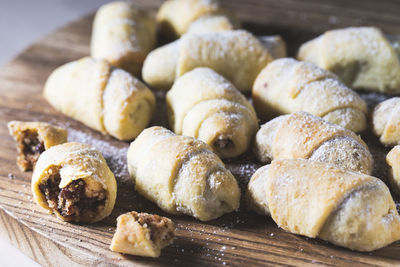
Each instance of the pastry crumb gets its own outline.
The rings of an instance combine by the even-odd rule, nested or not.
[[[133,211],[119,216],[117,220],[117,228],[112,240],[110,247],[112,251],[134,255],[150,257],[160,257],[161,249],[172,243],[175,235],[175,228],[173,222],[168,218],[152,214],[144,213],[140,213]]]

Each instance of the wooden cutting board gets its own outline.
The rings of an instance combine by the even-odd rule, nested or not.
[[[132,266],[149,266],[170,265],[197,266],[306,265],[313,264],[343,266],[393,265],[400,264],[400,242],[371,253],[359,253],[331,245],[323,241],[289,234],[278,228],[272,220],[247,211],[243,201],[240,211],[226,215],[212,222],[203,223],[187,216],[170,216],[177,225],[177,236],[174,245],[167,247],[158,260],[124,255],[112,252],[108,249],[115,227],[115,219],[121,213],[133,210],[165,214],[153,204],[135,193],[133,185],[128,176],[125,159],[128,143],[104,136],[57,112],[43,99],[41,92],[45,81],[52,70],[61,65],[89,54],[89,43],[93,15],[89,15],[51,34],[24,51],[0,71],[0,233],[23,252],[41,264],[48,266],[111,266],[115,265]],[[70,140],[92,144],[104,154],[118,181],[117,204],[111,216],[103,221],[92,225],[80,225],[65,223],[48,214],[32,201],[30,186],[31,173],[21,173],[15,164],[16,154],[15,145],[6,128],[6,122],[17,119],[46,121],[68,128]],[[226,0],[223,5],[237,13],[244,22],[244,27],[257,34],[281,34],[288,43],[290,55],[294,55],[298,45],[328,29],[354,25],[374,24],[390,34],[399,34],[400,17],[397,13],[400,9],[400,1],[333,1],[254,0],[250,1]],[[260,166],[250,153],[226,162],[244,190],[252,173]],[[376,163],[374,175],[386,180],[387,171],[384,159],[388,149],[383,147],[369,131],[361,136],[367,141],[374,155]],[[157,116],[151,124],[166,126],[164,92],[157,92]],[[135,1],[144,8],[155,12],[162,1]],[[363,93],[363,97],[368,100],[371,107],[387,97],[381,95]]]

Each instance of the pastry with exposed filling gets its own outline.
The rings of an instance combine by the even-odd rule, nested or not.
[[[133,211],[120,215],[117,219],[117,228],[112,240],[110,247],[112,251],[128,254],[149,257],[159,257],[161,253],[162,248],[172,244],[175,234],[175,228],[173,222],[168,218],[152,214],[144,213],[140,213]]]
[[[17,160],[17,164],[22,171],[29,171],[33,169],[41,153],[53,146],[67,142],[67,130],[44,122],[33,122],[11,121],[7,125],[10,133],[13,137],[17,144],[18,155]]]
[[[115,203],[117,189],[116,180],[114,176],[101,153],[88,145],[74,142],[70,142],[52,147],[41,154],[34,170],[32,178],[32,191],[35,202],[64,221],[80,223],[93,223],[101,220],[106,217],[111,213]]]

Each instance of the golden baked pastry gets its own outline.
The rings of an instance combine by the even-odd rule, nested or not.
[[[166,212],[173,214],[186,214],[194,217],[202,221],[208,221],[219,217],[238,208],[240,200],[240,191],[237,181],[223,163],[207,144],[191,137],[175,135],[172,131],[157,126],[146,129],[132,142],[128,151],[127,162],[130,175],[135,182],[136,190],[142,195],[155,203]]]
[[[258,73],[272,60],[272,56],[259,40],[255,36],[248,32],[243,30],[236,30],[199,34],[188,34],[183,36],[179,40],[156,49],[149,54],[144,63],[142,73],[144,81],[154,88],[165,89],[169,89],[176,78],[181,76],[185,73],[198,67],[208,67],[214,70],[229,80],[242,92],[249,92]]]
[[[258,123],[255,111],[252,106],[242,94],[226,79],[211,69],[207,68],[196,68],[177,79],[173,86],[166,96],[168,115],[171,128],[178,134],[193,137],[203,141],[212,147],[213,151],[223,158],[234,157],[239,155],[246,151],[250,144],[258,128]]]
[[[391,187],[396,193],[400,195],[400,146],[398,145],[394,147],[393,147],[387,155],[386,160],[386,161],[390,168],[389,169],[389,180]]]
[[[256,172],[249,183],[249,197],[256,196],[248,202],[259,204],[255,209],[264,213],[269,213],[278,226],[289,232],[314,238],[318,237],[334,244],[358,251],[372,251],[383,247],[400,239],[400,217],[388,188],[380,179],[359,173],[340,170],[323,163],[301,159],[287,159],[283,160],[275,160],[267,167],[260,169],[260,173]],[[252,186],[255,182],[259,186]],[[256,181],[260,179],[265,181]]]
[[[66,115],[71,117],[104,134],[107,134],[121,140],[132,140],[146,127],[151,119],[155,109],[155,98],[153,93],[144,84],[127,72],[121,69],[111,67],[111,65],[104,60],[91,59],[89,56],[76,61],[68,63],[54,70],[47,81],[44,90],[44,97],[52,106]]]
[[[331,71],[337,74],[344,83],[354,89],[362,89],[387,93],[400,93],[400,64],[399,59],[395,50],[380,30],[374,27],[351,27],[349,28],[331,30],[301,46],[297,57],[301,60],[312,62],[324,69]]]
[[[67,142],[67,132],[65,129],[43,122],[33,122],[11,121],[7,124],[11,137],[12,135],[17,144],[18,155],[17,160],[17,164],[22,171],[28,171],[33,169],[41,153],[53,146]]]
[[[161,6],[157,14],[156,18],[162,33],[174,37],[179,37],[188,31],[192,32],[210,32],[238,28],[239,23],[232,13],[221,7],[221,6],[218,0],[166,0]]]
[[[214,15],[204,15],[199,18],[192,23],[191,23],[186,32],[188,34],[192,33],[199,34],[207,33],[212,32],[216,32],[228,30],[233,30],[237,28],[226,15],[218,15],[212,14]]]
[[[304,112],[296,112],[289,115],[282,115],[262,125],[260,130],[257,132],[254,144],[254,152],[259,160],[266,163],[273,159],[298,158],[308,159],[327,163],[342,169],[369,174],[371,174],[373,167],[373,158],[367,146],[360,137],[349,130],[337,125],[329,123],[320,118]]]
[[[92,223],[99,221],[106,217],[111,213],[115,203],[117,188],[115,177],[109,168],[101,153],[88,145],[74,142],[54,146],[42,153],[38,160],[32,176],[32,191],[34,199],[39,205],[47,210],[51,213],[55,213],[57,217],[65,221],[73,222]]]
[[[264,165],[258,169],[252,176],[248,184],[247,190],[245,194],[245,198],[248,208],[252,210],[261,215],[271,216],[268,205],[267,198],[267,191],[266,193],[267,188],[268,172],[270,165]]]
[[[172,243],[175,235],[175,230],[173,222],[170,219],[156,215],[144,213],[138,213],[133,211],[120,215],[117,219],[117,228],[112,240],[110,247],[111,250],[122,253],[134,255],[150,257],[160,257],[161,249]]]
[[[91,57],[99,59],[105,59],[114,66],[121,68],[131,73],[136,76],[140,75],[143,62],[146,56],[156,45],[156,24],[155,20],[151,15],[144,11],[136,8],[133,3],[118,1],[103,5],[97,12],[94,20],[92,33],[91,46]]]
[[[376,106],[373,111],[372,116],[372,124],[374,133],[380,138],[380,142],[385,145],[396,145],[400,143],[400,97],[394,97],[384,101]]]
[[[259,117],[263,119],[269,119],[278,115],[290,113],[298,111],[304,111],[322,118],[332,123],[338,124],[355,132],[362,132],[366,127],[366,120],[367,106],[364,100],[353,91],[340,82],[334,74],[324,70],[311,63],[305,62],[300,62],[290,58],[278,59],[267,65],[258,76],[254,84],[252,93],[254,106]]]

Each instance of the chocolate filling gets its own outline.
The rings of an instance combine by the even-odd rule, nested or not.
[[[234,145],[232,140],[230,138],[222,137],[224,136],[219,136],[217,140],[214,143],[214,147],[221,149],[226,149]]]
[[[158,242],[167,242],[173,238],[174,236],[174,232],[169,230],[166,234],[165,232],[168,228],[170,222],[167,219],[157,215],[153,215],[144,213],[131,212],[131,213],[134,218],[139,224],[144,225],[146,224],[150,231],[150,238],[153,242],[157,243]]]
[[[62,179],[58,173],[49,177],[45,183],[39,185],[39,189],[45,197],[50,208],[61,216],[67,221],[80,222],[89,222],[104,208],[106,196],[106,192],[103,188],[95,197],[87,197],[85,193],[86,182],[82,179],[78,179],[73,181],[63,188],[59,188],[59,184]]]
[[[32,170],[36,163],[40,155],[45,149],[44,142],[40,141],[37,131],[26,130],[22,132],[21,137],[19,141],[19,145],[21,156],[19,159],[18,164],[25,170]]]

